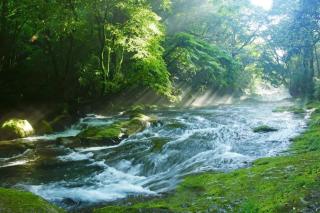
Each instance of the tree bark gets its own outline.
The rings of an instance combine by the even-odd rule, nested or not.
[[[7,16],[9,11],[8,6],[8,0],[2,0],[1,14],[0,21],[0,61],[0,73],[5,70],[5,69],[7,62],[6,54],[7,50],[7,42],[6,40],[8,31],[7,30]]]
[[[316,61],[317,73],[316,71],[317,75],[315,76],[319,77],[320,71],[320,63],[318,54],[317,49],[317,45],[315,45],[314,48],[314,53]]]

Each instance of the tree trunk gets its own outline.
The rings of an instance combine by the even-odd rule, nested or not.
[[[119,63],[117,69],[117,73],[116,74],[120,73],[121,71],[122,65],[124,58],[124,47],[122,47],[122,49]]]
[[[317,49],[317,45],[315,45],[314,48],[314,53],[316,61],[316,66],[317,64],[316,69],[317,67],[317,71],[316,74],[317,72],[316,76],[319,77],[320,69],[320,63],[318,54]]]
[[[9,11],[8,6],[8,0],[2,0],[1,8],[0,21],[0,73],[5,70],[6,65],[8,60],[6,56],[7,54],[7,44],[8,42],[6,41],[8,32],[7,25],[7,16]]]
[[[47,32],[45,37],[47,38],[45,39],[48,52],[50,56],[54,71],[55,77],[55,78],[58,82],[59,78],[59,72],[58,65],[55,53],[54,52],[52,45],[50,41],[50,34],[51,33]]]
[[[105,87],[104,94],[107,92],[106,89],[107,80],[110,72],[111,56],[112,47],[111,49],[111,47],[108,47],[108,51],[107,62],[107,69],[105,73],[104,74],[104,81]]]
[[[104,26],[104,22],[99,18],[101,17],[96,16],[96,20],[98,27],[98,38],[100,45],[98,54],[99,58],[99,62],[101,71],[103,76],[102,79],[102,88],[101,95],[105,95],[104,94],[106,90],[106,70],[104,62],[105,60],[105,54],[106,38]]]
[[[309,46],[305,48],[303,56],[304,75],[304,80],[303,84],[304,84],[303,88],[303,92],[305,96],[312,96],[314,92],[314,62],[313,47],[311,46]]]

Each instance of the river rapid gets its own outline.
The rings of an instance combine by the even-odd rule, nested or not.
[[[213,107],[193,108],[172,108],[147,112],[156,115],[160,120],[159,124],[151,127],[142,132],[123,140],[119,145],[109,146],[69,148],[54,143],[58,138],[74,136],[88,126],[98,126],[110,124],[122,118],[121,116],[107,117],[100,115],[92,114],[82,118],[68,130],[50,135],[33,137],[23,139],[30,142],[40,141],[46,145],[35,150],[29,149],[11,156],[0,157],[0,185],[6,187],[19,187],[32,192],[59,206],[72,210],[106,203],[138,195],[143,196],[157,196],[174,189],[181,180],[187,175],[209,171],[225,172],[249,166],[255,159],[286,154],[291,139],[301,133],[306,127],[307,115],[298,115],[288,112],[272,112],[277,107],[293,105],[289,99],[275,100],[271,99],[266,100],[259,100],[241,101],[232,105],[222,105]],[[279,130],[275,132],[263,133],[254,133],[252,129],[260,125],[268,125]]]

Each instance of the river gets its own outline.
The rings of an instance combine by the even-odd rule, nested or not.
[[[291,139],[301,133],[306,125],[306,115],[298,115],[288,112],[272,112],[276,107],[292,105],[290,99],[261,101],[254,100],[235,103],[231,105],[222,105],[213,107],[191,108],[171,108],[163,110],[155,110],[147,113],[157,115],[161,122],[157,125],[153,126],[138,134],[123,140],[119,145],[109,146],[69,148],[52,143],[62,137],[74,136],[88,126],[96,126],[110,124],[122,118],[121,116],[107,117],[100,115],[92,114],[82,118],[68,130],[50,135],[34,137],[23,139],[30,142],[39,141],[47,145],[33,150],[25,150],[21,153],[0,158],[0,185],[7,187],[21,187],[67,209],[75,209],[109,202],[137,195],[154,196],[174,189],[184,176],[196,173],[211,171],[225,172],[236,169],[249,166],[255,159],[286,154]],[[269,125],[279,130],[275,132],[263,133],[254,133],[252,129],[260,125]]]

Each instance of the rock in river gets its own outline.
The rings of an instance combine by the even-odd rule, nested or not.
[[[34,134],[34,130],[32,126],[27,120],[15,119],[11,119],[6,121],[2,124],[2,125],[0,129],[0,139],[7,140],[5,139],[10,139],[21,138],[30,136]]]
[[[113,144],[117,144],[123,139],[142,131],[151,125],[157,122],[157,118],[148,116],[142,114],[138,114],[132,118],[128,120],[122,121],[117,122],[107,126],[91,127],[88,128],[76,136],[75,143],[81,146],[89,145],[87,142],[95,144],[99,144],[103,145],[108,144],[112,145]]]

